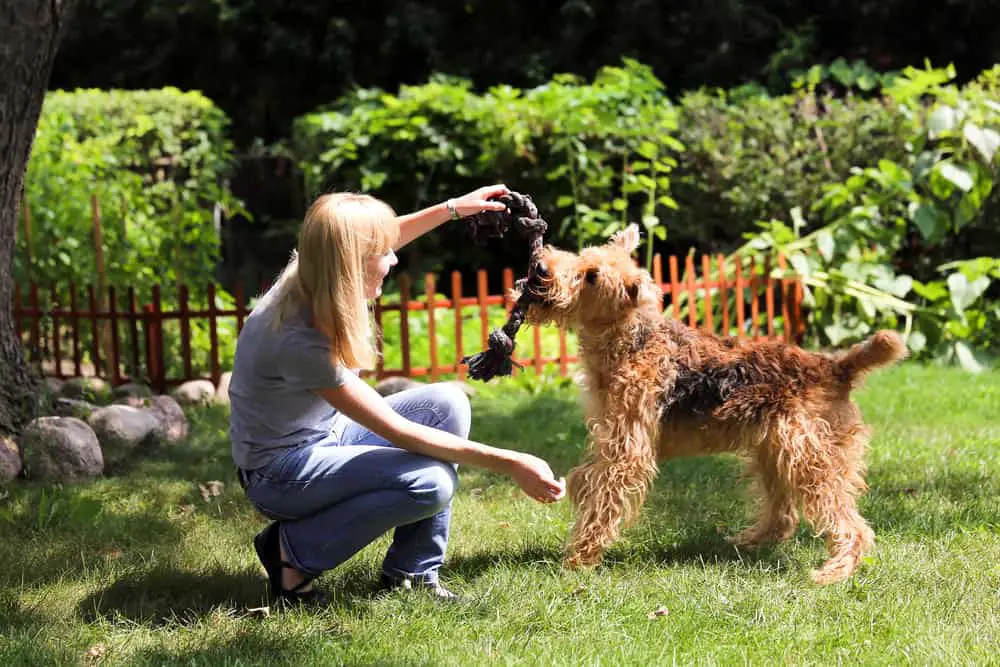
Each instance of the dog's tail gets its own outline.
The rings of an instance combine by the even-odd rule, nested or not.
[[[886,366],[901,360],[907,356],[907,349],[900,334],[891,330],[880,330],[867,340],[852,347],[837,360],[837,367],[838,373],[843,380],[853,386],[860,382],[867,373],[876,368]]]

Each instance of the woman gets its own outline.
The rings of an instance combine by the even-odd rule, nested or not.
[[[397,261],[394,251],[441,224],[485,210],[503,210],[504,205],[488,199],[509,192],[503,185],[487,187],[410,215],[397,217],[387,204],[367,195],[343,193],[320,196],[307,211],[293,258],[250,315],[238,339],[230,388],[232,454],[249,499],[262,513],[276,521],[254,538],[257,554],[268,573],[272,597],[287,601],[314,602],[319,598],[310,585],[315,576],[342,563],[386,531],[395,528],[393,541],[382,564],[383,586],[423,587],[442,598],[456,597],[438,579],[448,540],[451,500],[457,481],[456,464],[479,466],[510,475],[526,494],[543,503],[558,500],[565,491],[544,460],[524,453],[496,448],[468,440],[471,416],[467,397],[452,384],[433,384],[383,398],[357,376],[357,369],[372,367],[376,354],[369,302],[380,295],[384,278]]]

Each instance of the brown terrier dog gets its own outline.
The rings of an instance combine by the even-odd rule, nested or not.
[[[759,520],[732,540],[746,547],[790,538],[798,525],[800,508],[817,533],[825,537],[830,557],[812,576],[816,583],[831,583],[850,577],[875,536],[857,509],[857,497],[866,490],[864,456],[870,434],[849,394],[869,370],[895,362],[907,354],[899,334],[880,330],[871,339],[835,356],[810,352],[778,341],[739,341],[697,331],[662,315],[662,289],[630,258],[640,239],[634,224],[602,246],[586,248],[578,255],[545,246],[538,258],[536,284],[529,286],[535,301],[528,309],[527,322],[577,329],[583,371],[580,379],[586,400],[589,436],[584,462],[569,473],[568,489],[577,515],[566,563],[572,567],[596,565],[622,529],[633,521],[657,472],[657,462],[674,457],[730,452],[742,455],[759,483],[762,498]]]

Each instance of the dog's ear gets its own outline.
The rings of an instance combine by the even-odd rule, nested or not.
[[[610,242],[622,247],[631,254],[640,244],[639,226],[633,223],[624,229],[616,233],[611,237]]]
[[[626,293],[632,307],[638,306],[639,294],[641,287],[641,280],[637,278],[626,283]]]

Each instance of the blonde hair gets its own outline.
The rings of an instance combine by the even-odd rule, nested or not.
[[[305,306],[309,310],[313,326],[329,339],[331,362],[353,368],[371,368],[376,358],[374,327],[365,293],[366,263],[372,257],[386,254],[399,239],[394,210],[383,202],[368,195],[349,193],[333,193],[318,197],[306,213],[299,236],[297,249],[275,284],[276,307],[272,326],[278,328],[290,318],[299,315]]]

